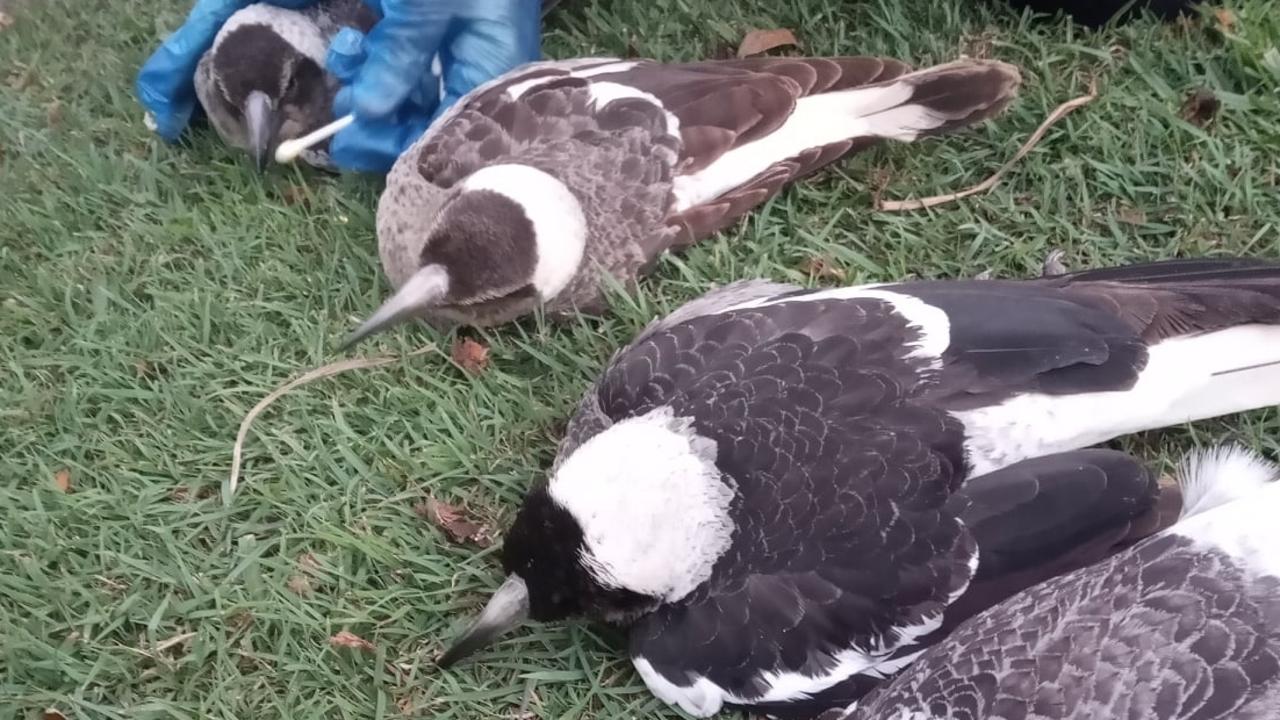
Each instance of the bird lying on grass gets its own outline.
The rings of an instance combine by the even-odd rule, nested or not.
[[[1280,522],[1280,468],[1241,448],[1226,447],[1188,456],[1180,474],[1185,509],[1175,525],[1102,562],[1039,584],[968,620],[889,683],[851,709],[826,713],[822,720],[993,720],[1000,718],[1075,720],[1118,718],[1136,720],[1270,720],[1280,717]]]
[[[656,321],[616,355],[572,417],[547,483],[529,492],[505,538],[502,559],[507,578],[478,619],[440,662],[447,666],[522,623],[582,616],[628,625],[632,661],[653,694],[699,717],[736,705],[784,717],[807,717],[848,704],[903,667],[959,620],[1072,566],[1082,567],[1162,525],[1160,500],[1149,478],[1105,454],[1057,456],[1132,432],[1280,404],[1280,264],[1229,258],[1143,264],[1024,280],[916,281],[816,290],[753,280],[716,290]]]
[[[542,309],[554,316],[603,310],[605,277],[627,286],[652,268],[660,256],[720,231],[776,194],[785,184],[886,138],[904,142],[969,126],[997,115],[1014,98],[1021,79],[1016,67],[996,61],[964,60],[915,71],[897,60],[866,57],[770,58],[664,64],[646,60],[584,59],[531,63],[474,90],[446,112],[394,165],[379,203],[377,222],[381,263],[396,292],[346,340],[347,346],[409,317],[482,326],[506,322]]]
[[[258,169],[262,171],[280,143],[298,138],[332,121],[332,104],[340,84],[325,68],[326,52],[333,37],[345,26],[367,32],[379,18],[362,0],[330,0],[297,10],[260,3],[244,7],[226,22],[197,66],[195,81],[196,94],[211,123],[225,143],[250,152]],[[301,158],[310,165],[336,171],[327,155],[327,142],[302,152]]]

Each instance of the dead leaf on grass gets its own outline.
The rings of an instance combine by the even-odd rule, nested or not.
[[[54,128],[61,126],[63,121],[63,106],[60,100],[55,99],[46,105],[45,109],[47,126]]]
[[[310,595],[313,591],[312,585],[308,577],[302,574],[295,574],[290,576],[286,584],[287,589],[297,595],[302,596]]]
[[[1117,211],[1116,216],[1117,221],[1129,225],[1141,225],[1147,223],[1147,215],[1143,210],[1125,205],[1120,207]]]
[[[764,53],[780,47],[793,46],[798,46],[798,42],[792,31],[785,29],[757,29],[749,32],[745,35],[737,50],[737,57],[743,58]]]
[[[430,498],[415,507],[416,513],[444,531],[454,543],[471,543],[483,548],[492,544],[492,533],[484,524],[471,519],[464,509]]]
[[[834,264],[833,260],[825,256],[810,256],[800,268],[812,278],[828,279],[844,281],[848,275],[844,269]]]
[[[1215,17],[1219,31],[1225,34],[1232,32],[1237,24],[1238,18],[1232,10],[1225,8],[1219,8],[1214,11]]]
[[[485,345],[469,338],[458,338],[454,343],[451,350],[451,359],[469,374],[482,374],[489,366],[489,348]]]
[[[41,720],[67,720],[67,716],[58,709],[50,707],[43,710],[41,716]],[[1,17],[4,14],[0,14]]]
[[[1209,88],[1200,87],[1190,92],[1184,102],[1181,109],[1181,117],[1192,124],[1202,128],[1206,126],[1214,119],[1221,107],[1221,102]]]
[[[0,31],[6,30],[14,25],[16,21],[14,17],[3,11],[0,11]]]
[[[71,471],[67,468],[61,468],[54,473],[53,480],[53,484],[56,489],[63,493],[71,493]]]
[[[344,630],[328,638],[330,645],[336,647],[343,647],[371,652],[375,651],[375,646],[370,642],[348,631]]]
[[[282,200],[285,206],[291,206],[299,205],[303,207],[309,207],[310,203],[310,195],[305,186],[299,185],[287,185],[282,192]]]

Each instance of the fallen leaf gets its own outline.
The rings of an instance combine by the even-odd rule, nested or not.
[[[330,645],[336,647],[343,647],[371,652],[375,650],[375,646],[370,642],[348,631],[343,630],[329,638]]]
[[[287,206],[291,206],[300,205],[307,208],[310,204],[310,196],[305,186],[297,185],[289,185],[284,188],[282,192],[282,201]]]
[[[833,262],[830,258],[823,256],[811,256],[806,260],[801,269],[807,273],[811,278],[818,278],[844,281],[847,275],[845,270],[833,264]]]
[[[57,127],[61,125],[63,120],[63,106],[61,101],[55,99],[47,105],[45,109],[46,115],[46,124],[50,127]]]
[[[1221,106],[1221,102],[1210,89],[1202,87],[1196,89],[1189,93],[1181,108],[1181,117],[1192,124],[1202,128],[1209,124],[1217,114]]]
[[[295,594],[302,596],[310,595],[313,590],[309,579],[306,575],[300,574],[295,574],[290,576],[286,584],[287,588]]]
[[[55,708],[45,708],[42,712],[41,716],[42,720],[66,720],[66,715]],[[1,13],[0,18],[4,17]]]
[[[741,58],[761,54],[780,47],[791,46],[797,46],[798,42],[792,31],[785,29],[757,29],[747,33],[738,47],[737,56]]]
[[[312,552],[306,552],[297,558],[297,564],[300,569],[308,573],[314,573],[320,566],[320,561]]]
[[[463,509],[434,499],[429,499],[413,508],[417,514],[443,530],[454,543],[470,542],[480,547],[488,547],[492,542],[491,531],[483,524],[470,519]]]
[[[239,610],[230,615],[226,621],[228,627],[237,632],[244,631],[251,627],[254,623],[254,616],[249,610]]]
[[[1232,10],[1225,8],[1217,8],[1214,12],[1219,31],[1225,34],[1229,33],[1233,30],[1237,23],[1237,17]]]
[[[13,26],[16,21],[14,17],[0,10],[0,32]]]
[[[54,473],[53,480],[54,487],[62,493],[67,493],[71,492],[71,471],[67,468],[61,468]]]
[[[1129,225],[1141,225],[1147,223],[1147,215],[1143,210],[1136,208],[1130,207],[1126,205],[1119,208],[1116,214],[1117,221]]]
[[[486,345],[468,338],[460,338],[454,341],[451,351],[452,360],[465,371],[472,374],[480,374],[487,369],[489,362],[489,349]]]

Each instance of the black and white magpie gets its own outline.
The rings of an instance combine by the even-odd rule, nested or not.
[[[529,617],[543,622],[580,615],[628,624],[632,662],[655,695],[701,717],[730,704],[798,718],[853,701],[878,680],[901,669],[960,614],[971,614],[1070,565],[1071,552],[1092,546],[1095,559],[1159,508],[1154,487],[1103,466],[1065,472],[1048,457],[1129,433],[1280,403],[1280,265],[1250,260],[1206,259],[1135,265],[1026,280],[907,281],[817,291],[757,281],[723,287],[654,322],[614,358],[573,416],[547,483],[529,493],[505,538],[502,557],[507,579],[474,625],[440,661],[447,666]]]
[[[330,41],[344,26],[367,32],[379,17],[363,0],[325,0],[297,11],[264,3],[251,4],[232,15],[217,34],[213,46],[200,58],[195,75],[195,87],[198,98],[216,132],[229,145],[248,151],[262,170],[279,143],[300,137],[332,121],[332,102],[340,84],[325,70],[325,58]],[[301,157],[310,165],[335,171],[328,157],[327,142],[302,152]]]
[[[1280,468],[1239,447],[1227,446],[1187,457],[1180,476],[1185,503],[1182,517],[1171,527],[1095,565],[1051,579],[1013,597],[966,621],[886,686],[873,692],[854,708],[823,714],[823,720],[995,720],[1000,717],[1045,720],[1092,720],[1111,717],[1132,720],[1270,720],[1280,717],[1280,522]]]
[[[997,61],[963,60],[916,71],[896,60],[868,57],[768,58],[664,64],[646,60],[581,59],[528,64],[472,91],[448,111],[394,165],[378,205],[377,224],[381,262],[396,292],[346,340],[347,345],[409,317],[477,325],[502,323],[543,308],[552,317],[602,309],[605,276],[627,285],[649,270],[663,253],[684,247],[727,226],[777,193],[786,183],[884,139],[907,141],[960,128],[994,117],[1013,99],[1021,79],[1017,68]]]

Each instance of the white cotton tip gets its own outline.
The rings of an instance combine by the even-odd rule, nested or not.
[[[1280,467],[1255,452],[1237,445],[1223,445],[1187,454],[1179,465],[1177,476],[1183,495],[1183,507],[1180,520],[1245,497],[1267,484],[1280,478]]]
[[[354,122],[355,118],[353,114],[348,114],[299,138],[285,141],[277,146],[274,156],[275,161],[280,164],[288,164],[294,161],[302,152],[319,143],[331,137]]]

